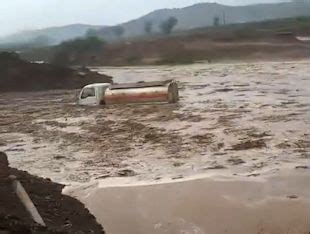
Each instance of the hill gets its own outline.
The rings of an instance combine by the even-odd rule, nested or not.
[[[219,19],[219,24],[230,24],[254,22],[276,19],[297,17],[300,16],[310,16],[310,2],[306,3],[299,1],[294,2],[279,3],[267,4],[261,4],[241,6],[228,6],[215,3],[202,3],[179,9],[165,9],[157,10],[147,15],[120,25],[124,29],[124,33],[123,37],[133,37],[140,36],[145,34],[145,24],[149,22],[152,24],[152,32],[156,33],[160,32],[160,24],[170,17],[174,17],[179,21],[175,28],[174,31],[183,30],[187,30],[202,27],[213,26],[215,17]],[[102,29],[101,32],[102,37],[108,39],[110,38],[109,27]]]
[[[38,46],[42,46],[59,44],[60,42],[74,39],[79,37],[83,37],[89,29],[99,29],[105,26],[99,26],[80,24],[75,24],[59,27],[52,27],[39,30],[27,31],[22,32],[11,35],[4,38],[0,38],[0,44],[14,45],[15,44],[38,44]]]
[[[241,24],[227,25],[215,27],[209,27],[180,31],[169,36],[156,35],[141,37],[115,43],[106,43],[94,38],[89,38],[76,40],[64,43],[58,46],[27,51],[20,55],[25,59],[31,61],[44,61],[56,64],[69,66],[73,65],[96,66],[149,65],[191,63],[196,61],[205,60],[214,62],[226,60],[242,60],[246,61],[250,59],[269,60],[297,59],[310,58],[310,46],[309,42],[298,41],[298,36],[309,37],[310,16],[277,20],[272,20],[261,22]]]
[[[31,43],[37,45],[36,47],[59,44],[64,41],[71,40],[79,37],[83,37],[89,29],[95,29],[101,38],[107,41],[113,41],[126,38],[138,37],[146,35],[145,27],[147,23],[152,25],[148,35],[157,35],[160,31],[160,25],[170,17],[175,17],[178,22],[173,31],[188,30],[203,27],[213,26],[216,17],[219,25],[241,23],[258,22],[267,20],[305,16],[310,16],[310,2],[302,1],[298,1],[279,3],[250,5],[242,6],[229,6],[213,3],[202,3],[179,9],[163,9],[157,10],[139,18],[116,26],[111,27],[77,24],[69,25],[61,27],[55,27],[38,30],[28,31],[19,33],[0,39],[0,47],[16,49],[16,44],[27,44]]]

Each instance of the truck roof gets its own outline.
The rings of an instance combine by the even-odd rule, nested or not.
[[[139,88],[156,87],[166,86],[167,85],[174,81],[172,80],[167,80],[165,81],[144,82],[132,83],[112,84],[110,87],[111,90],[122,89]]]
[[[106,87],[112,85],[109,83],[93,83],[95,84],[90,84],[85,86],[84,88],[89,88],[102,87]]]

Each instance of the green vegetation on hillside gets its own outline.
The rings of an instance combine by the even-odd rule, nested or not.
[[[93,56],[101,51],[105,43],[105,42],[97,37],[90,36],[85,38],[80,38],[73,40],[61,43],[60,45],[55,47],[54,49],[56,52],[53,59],[52,59],[51,63],[59,65],[70,65],[73,61],[74,63],[75,58],[80,56],[85,53],[90,54]]]
[[[160,27],[162,33],[167,35],[171,34],[171,33],[173,29],[178,23],[178,22],[177,18],[173,17],[169,17],[169,19],[168,19],[161,24]]]
[[[144,28],[145,33],[148,35],[152,34],[153,30],[153,23],[150,21],[149,21],[145,23]]]

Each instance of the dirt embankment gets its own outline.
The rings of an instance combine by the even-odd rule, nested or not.
[[[0,233],[18,233],[22,234],[33,233],[104,233],[102,227],[97,223],[95,219],[84,206],[84,205],[75,199],[68,196],[65,196],[61,193],[64,186],[52,182],[48,179],[44,179],[30,175],[26,172],[20,171],[12,168],[8,168],[6,155],[4,153],[0,152],[0,209]],[[30,216],[13,190],[12,182],[8,179],[8,175],[15,175],[22,184],[40,213],[47,227],[43,227],[35,223]]]
[[[276,60],[297,59],[310,58],[310,44],[298,41],[293,35],[279,35],[251,37],[240,36],[236,37],[233,33],[229,32],[224,33],[220,32],[215,32],[216,36],[206,34],[186,35],[166,37],[162,37],[136,40],[114,44],[108,44],[102,49],[101,53],[84,52],[70,55],[71,60],[67,64],[74,65],[103,66],[151,65],[178,64],[189,64],[198,61],[206,61],[213,62],[237,60],[245,61],[252,60]],[[28,55],[24,55],[26,59]]]
[[[190,63],[201,60],[206,60],[210,62],[214,62],[226,60],[281,60],[290,59],[309,58],[310,52],[310,44],[298,41],[295,36],[302,35],[309,35],[309,18],[302,18],[300,19],[293,19],[273,20],[264,22],[230,25],[226,25],[218,27],[200,28],[182,32],[177,32],[169,37],[156,36],[145,38],[134,39],[128,42],[108,45],[100,56],[95,59],[89,60],[87,56],[77,57],[77,63],[80,58],[83,64],[92,63],[96,65],[134,65],[145,64],[149,65]]]
[[[216,62],[226,60],[267,60],[295,59],[308,58],[310,53],[310,47],[293,39],[292,41],[285,39],[257,41],[238,41],[231,42],[219,41],[215,41],[205,38],[187,38],[183,39],[171,38],[166,39],[157,39],[140,42],[134,42],[127,44],[111,45],[106,48],[104,57],[98,58],[97,63],[85,61],[85,57],[83,57],[83,64],[88,63],[96,65],[115,65],[119,66],[128,65],[153,65],[176,64],[187,64],[202,60],[206,60],[210,62]]]
[[[13,53],[0,53],[0,92],[13,91],[36,91],[41,90],[64,89],[73,89],[80,88],[89,83],[104,82],[111,83],[113,78],[93,72],[91,72],[87,69],[80,70],[76,70],[68,68],[55,66],[48,64],[42,64],[30,63],[20,59],[18,55]]]

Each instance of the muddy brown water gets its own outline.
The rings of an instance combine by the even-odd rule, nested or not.
[[[127,82],[175,79],[179,82],[181,100],[178,104],[146,105],[129,105],[101,107],[78,107],[74,105],[75,91],[70,90],[27,93],[9,93],[0,95],[0,150],[6,151],[12,166],[38,174],[67,184],[88,182],[94,179],[119,176],[134,176],[139,180],[156,180],[204,173],[247,177],[274,174],[283,167],[293,167],[307,164],[309,159],[310,137],[310,61],[298,62],[224,64],[198,64],[183,66],[104,68],[94,68],[100,72],[105,73],[114,77],[115,82]]]
[[[113,184],[103,186],[99,184],[85,190],[80,188],[73,193],[82,200],[105,226],[107,233],[120,234],[127,233],[131,234],[146,233],[205,234],[209,233],[216,234],[230,233],[239,234],[280,234],[284,233],[293,234],[308,234],[310,230],[310,195],[309,182],[310,176],[309,172],[301,171],[297,172],[288,170],[265,180],[237,180],[197,179],[180,182],[150,185],[126,186],[113,187]]]
[[[175,79],[179,82],[181,98],[179,104],[109,106],[104,108],[92,107],[78,107],[74,105],[75,91],[66,90],[26,93],[0,93],[0,150],[7,152],[11,166],[65,184],[70,188],[82,187],[73,193],[86,203],[111,233],[138,233],[206,233],[245,233],[252,228],[259,233],[286,233],[305,233],[308,217],[308,180],[294,177],[302,170],[309,175],[309,170],[299,168],[309,168],[310,148],[310,61],[292,62],[226,64],[198,64],[182,66],[112,68],[95,68],[93,69],[113,76],[116,82],[127,82]],[[209,179],[180,183],[180,179],[201,176]],[[128,185],[163,183],[167,181],[176,182],[165,185],[134,187]],[[285,170],[293,171],[289,176],[277,178]],[[230,178],[234,181],[214,181],[218,177]],[[273,222],[279,228],[282,221],[284,229],[272,229]],[[259,231],[261,223],[270,231]],[[93,187],[99,180],[102,190]],[[299,193],[298,199],[291,199],[286,196],[294,196]],[[86,199],[84,192],[88,194],[93,203]],[[124,184],[124,179],[126,186],[114,188],[119,184]],[[289,186],[296,189],[286,190]]]

